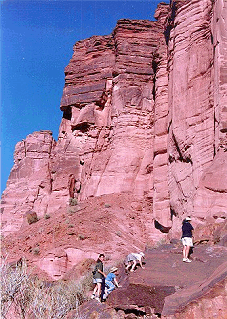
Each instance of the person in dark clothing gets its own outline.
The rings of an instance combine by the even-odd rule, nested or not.
[[[183,262],[190,262],[192,261],[188,258],[189,256],[190,247],[193,247],[192,232],[194,229],[190,223],[191,219],[190,217],[187,217],[183,220],[182,225],[182,236],[181,238],[183,246]]]
[[[107,275],[103,272],[103,268],[104,254],[100,254],[97,260],[97,262],[95,268],[93,272],[93,282],[95,285],[95,286],[92,297],[90,298],[95,299],[98,301],[102,301],[100,300],[101,296],[101,292],[102,284],[103,283],[106,276]]]

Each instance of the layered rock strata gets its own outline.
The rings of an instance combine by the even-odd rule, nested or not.
[[[34,209],[39,216],[52,213],[57,209],[66,208],[68,199],[76,197],[80,201],[92,196],[99,196],[105,194],[128,192],[150,202],[150,213],[146,221],[146,228],[153,227],[152,207],[153,189],[153,163],[154,153],[164,155],[159,142],[155,142],[156,150],[154,150],[154,130],[158,130],[159,123],[167,114],[167,103],[163,114],[155,114],[155,97],[161,89],[161,81],[155,78],[157,72],[163,73],[166,65],[166,50],[163,26],[160,22],[120,20],[111,36],[95,37],[76,43],[73,56],[65,70],[66,78],[61,104],[63,116],[59,131],[59,141],[54,144],[48,157],[48,173],[46,179],[49,186],[46,206],[39,201],[40,208],[36,206],[36,199],[30,202],[29,210]],[[17,153],[15,153],[15,163],[3,198],[7,203],[8,194],[12,193],[17,199],[18,210],[26,214],[26,209],[20,201],[20,194],[12,190],[17,187],[17,183],[13,177],[18,166],[17,161]],[[4,210],[6,220],[14,220],[8,217],[9,208],[5,203]],[[27,180],[34,178],[33,172],[27,171]],[[165,216],[168,216],[168,190],[167,192]],[[23,193],[29,196],[29,189],[24,188]],[[158,168],[163,164],[156,160],[155,164]],[[165,85],[167,88],[167,73],[165,73]],[[167,187],[166,174],[163,181]],[[157,128],[153,127],[157,117]],[[160,129],[158,135],[164,134]],[[166,153],[167,149],[167,145],[163,147]],[[160,195],[161,189],[155,192]],[[159,104],[163,103],[160,96]],[[166,134],[166,119],[164,133]],[[5,232],[10,229],[5,227]],[[161,201],[160,197],[156,202]],[[34,149],[36,148],[34,139]]]
[[[16,144],[14,155],[14,165],[11,171],[9,179],[7,183],[7,187],[3,194],[1,206],[2,212],[1,218],[3,231],[7,234],[19,230],[27,213],[31,211],[39,212],[39,216],[44,214],[48,209],[50,197],[52,191],[50,165],[50,154],[56,142],[54,140],[50,131],[41,131],[28,135],[26,139]]]
[[[83,199],[89,196],[97,196],[110,193],[131,192],[139,196],[152,195],[153,190],[151,176],[153,162],[154,110],[154,72],[153,67],[154,55],[159,45],[158,38],[163,37],[161,27],[157,22],[120,20],[117,25],[111,37],[95,37],[84,42],[76,44],[73,57],[66,69],[66,82],[61,103],[61,109],[70,116],[61,124],[59,137],[63,139],[76,140],[84,161],[83,174],[81,178],[81,190],[78,199]],[[80,67],[88,71],[81,79]],[[80,62],[85,57],[85,65]],[[74,89],[79,85],[79,89]]]
[[[53,141],[50,131],[36,132],[17,144],[15,152],[15,163],[10,175],[7,187],[2,197],[3,219],[3,230],[5,234],[18,230],[23,223],[23,215],[30,211],[35,211],[39,217],[48,214],[52,214],[59,209],[66,210],[69,198],[76,198],[79,202],[93,196],[99,196],[107,194],[130,193],[147,204],[147,218],[143,222],[145,234],[154,242],[164,237],[180,236],[180,225],[183,217],[189,214],[194,217],[194,225],[200,239],[210,239],[213,235],[211,230],[226,220],[226,164],[227,160],[226,125],[226,3],[220,0],[184,1],[171,1],[170,5],[162,3],[158,6],[155,16],[157,21],[120,20],[110,36],[96,36],[76,43],[72,59],[65,70],[65,85],[61,102],[63,116],[59,131],[59,138],[57,142]]]
[[[61,102],[63,117],[60,125],[58,142],[54,141],[50,131],[35,132],[15,146],[14,164],[2,198],[2,231],[5,236],[15,233],[15,238],[5,237],[3,248],[11,252],[11,258],[17,259],[18,251],[52,279],[62,278],[85,258],[95,258],[101,248],[115,260],[124,256],[128,250],[140,250],[174,237],[180,239],[182,218],[191,214],[196,243],[210,241],[226,247],[227,167],[227,9],[226,1],[218,0],[172,0],[169,5],[161,3],[155,13],[156,21],[119,20],[111,36],[95,36],[75,44],[72,58],[65,70],[65,85]],[[213,277],[199,286],[174,293],[161,288],[160,293],[164,296],[162,304],[154,304],[158,313],[167,318],[180,318],[183,313],[195,318],[208,315],[206,305],[212,304],[214,314],[226,304],[226,270],[220,280],[214,282]],[[130,299],[132,304],[140,304],[136,288],[132,285],[131,298],[135,292],[135,299]],[[41,220],[29,226],[27,216],[37,216]],[[171,278],[175,275],[176,263],[170,264]],[[128,311],[127,299],[123,310]],[[210,304],[214,294],[217,298]],[[39,253],[33,258],[34,251]],[[193,295],[200,301],[195,302]],[[51,218],[48,223],[44,220]]]

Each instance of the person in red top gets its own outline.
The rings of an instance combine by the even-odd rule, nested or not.
[[[192,261],[188,258],[189,256],[190,247],[193,247],[192,234],[192,232],[194,229],[190,223],[191,219],[190,217],[186,217],[183,221],[182,224],[182,236],[181,238],[183,246],[183,262],[190,262]]]

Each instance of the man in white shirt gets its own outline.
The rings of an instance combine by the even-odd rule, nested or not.
[[[125,262],[126,266],[126,271],[128,271],[131,266],[131,272],[134,272],[136,265],[138,264],[142,267],[140,268],[144,268],[142,264],[142,258],[146,257],[145,256],[143,252],[139,252],[141,253],[130,253],[127,257]]]

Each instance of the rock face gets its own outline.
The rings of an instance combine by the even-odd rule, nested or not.
[[[160,64],[164,70],[167,62],[165,40],[163,33],[163,26],[160,22],[120,20],[117,25],[112,35],[104,37],[95,37],[79,42],[75,45],[73,57],[66,69],[66,83],[61,102],[63,117],[59,132],[59,141],[53,145],[48,158],[48,169],[46,181],[48,185],[47,203],[41,203],[35,199],[29,202],[29,210],[34,209],[40,218],[44,214],[51,214],[58,209],[65,208],[69,198],[76,198],[80,201],[93,196],[126,192],[134,195],[149,202],[147,226],[153,222],[152,210],[153,186],[153,163],[154,151],[158,154],[160,146],[157,141],[154,148],[154,127],[155,117],[167,116],[167,104],[163,114],[155,114],[154,110],[155,100],[155,75]],[[13,194],[13,198],[17,197],[17,210],[22,211],[23,203],[20,203],[20,195],[16,196],[13,187],[17,188],[17,182],[12,177],[17,166],[13,167],[6,191],[3,195],[5,203],[3,207],[6,224],[4,228],[5,233],[18,228],[9,216],[12,212],[12,207],[7,206],[9,194]],[[169,209],[167,190],[165,202],[166,216]],[[156,203],[162,205],[158,212],[163,208],[161,195],[157,196]],[[167,176],[163,175],[161,182],[167,187]],[[23,193],[29,196],[31,190],[24,188]],[[158,168],[162,163],[156,161],[155,164]],[[36,179],[31,171],[29,177]],[[167,89],[164,97],[167,102]],[[167,12],[169,6],[163,6]],[[164,171],[168,172],[166,163]],[[166,134],[166,122],[164,130]],[[166,153],[167,144],[164,148]],[[160,181],[154,182],[159,185]],[[25,214],[27,209],[23,208]]]
[[[206,218],[216,216],[226,216],[226,126],[226,11],[226,4],[221,1],[202,0],[202,2],[172,1],[170,6],[162,3],[158,6],[155,16],[157,21],[141,21],[119,20],[111,36],[96,36],[76,43],[73,56],[65,71],[65,85],[61,102],[63,116],[59,131],[58,142],[52,141],[51,132],[36,132],[17,144],[15,152],[15,162],[5,191],[2,196],[3,218],[3,232],[8,233],[19,229],[23,220],[23,215],[32,210],[40,217],[66,207],[69,198],[76,198],[80,201],[92,196],[128,192],[150,203],[150,224],[156,220],[165,227],[171,227],[170,236],[180,235],[178,231],[183,216],[189,214],[193,215],[197,224],[206,223]],[[160,239],[155,232],[152,240],[156,241]]]
[[[226,50],[226,17],[226,5],[221,1],[192,1],[189,6],[186,1],[173,1],[171,5],[175,16],[169,18],[170,27],[167,35],[168,41],[169,67],[169,137],[168,149],[169,157],[169,179],[170,205],[173,215],[179,216],[183,212],[196,216],[200,220],[216,214],[226,215],[226,170],[223,175],[221,166],[227,161],[226,144],[226,131],[224,125],[226,98],[226,81],[222,81],[226,76],[226,60],[223,55]],[[196,12],[190,19],[189,12]],[[216,176],[220,173],[220,179]]]
[[[25,216],[36,215],[39,219],[76,213],[76,204],[89,206],[90,213],[95,215],[95,200],[109,195],[118,207],[110,213],[110,220],[114,219],[116,227],[109,238],[104,211],[103,218],[94,221],[93,232],[111,241],[107,250],[114,250],[116,232],[125,233],[125,240],[120,243],[115,258],[131,248],[130,239],[139,250],[160,241],[181,237],[181,220],[187,215],[192,215],[196,242],[210,241],[226,246],[227,200],[227,32],[227,1],[197,0],[172,0],[170,5],[163,3],[158,5],[155,15],[157,21],[119,20],[111,36],[97,36],[75,43],[73,56],[65,70],[65,85],[60,105],[63,115],[59,130],[59,139],[55,142],[50,131],[35,132],[16,145],[14,157],[15,162],[2,197],[2,231],[5,236],[29,226]],[[84,252],[98,251],[99,244],[104,251],[106,242],[95,241],[93,236],[84,244],[65,241],[60,250],[58,246],[46,246],[46,254],[38,265],[54,279],[59,278],[80,261]],[[91,221],[87,218],[79,221],[84,225]],[[86,257],[93,257],[90,252]],[[80,233],[76,232],[77,240]]]
[[[14,165],[7,183],[7,187],[2,196],[2,226],[5,233],[10,233],[19,230],[27,213],[33,210],[39,216],[45,213],[49,204],[49,198],[51,191],[50,159],[50,155],[55,142],[50,131],[42,131],[40,132],[36,132],[27,136],[27,139],[16,144],[14,156]]]
[[[158,22],[120,20],[111,37],[95,37],[76,44],[73,57],[66,69],[66,82],[61,103],[61,108],[64,113],[59,135],[60,139],[67,139],[71,145],[75,142],[83,158],[84,165],[82,174],[80,178],[81,188],[79,195],[80,200],[92,196],[99,196],[104,194],[130,192],[141,197],[147,196],[152,197],[153,190],[152,173],[153,160],[154,112],[154,57],[160,45],[159,37],[164,42],[163,29]]]

